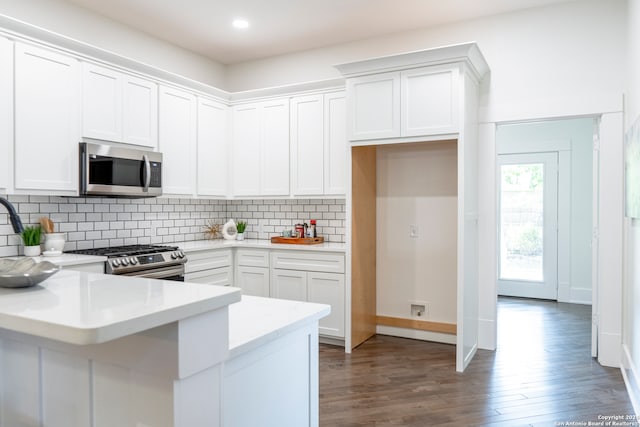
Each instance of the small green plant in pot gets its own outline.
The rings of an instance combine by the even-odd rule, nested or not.
[[[21,234],[24,246],[24,256],[36,256],[40,255],[40,244],[42,232],[41,226],[26,226]]]
[[[247,222],[243,221],[238,221],[236,224],[237,233],[236,238],[238,240],[244,240],[244,233],[246,229],[247,225]]]

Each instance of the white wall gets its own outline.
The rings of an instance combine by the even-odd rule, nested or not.
[[[150,36],[146,34],[64,1],[56,0],[0,0],[0,14],[14,18],[42,28],[89,44],[164,70],[175,73],[218,88],[224,88],[226,67],[219,63]]]
[[[457,269],[456,255],[457,251],[457,145],[455,141],[426,143],[377,146],[377,315],[451,323],[456,323]],[[425,302],[429,306],[426,315],[419,317],[411,317],[411,302]],[[418,237],[410,237],[410,225],[418,226]]]
[[[623,299],[624,303],[623,312],[622,340],[623,344],[623,371],[627,385],[636,413],[640,415],[640,312],[638,308],[640,304],[640,220],[632,220],[625,217],[625,238],[626,242],[625,255],[626,272],[623,293]],[[626,102],[625,128],[628,129],[635,122],[640,119],[640,78],[638,74],[640,70],[640,0],[629,0],[628,19],[629,36],[628,51],[628,88]]]
[[[491,75],[483,82],[480,101],[481,109],[480,120],[489,122],[539,117],[547,117],[581,113],[602,105],[620,110],[621,96],[624,89],[624,76],[626,0],[596,0],[574,2],[501,15],[445,26],[408,32],[228,66],[227,90],[235,91],[340,77],[334,64],[476,40],[491,69]]]

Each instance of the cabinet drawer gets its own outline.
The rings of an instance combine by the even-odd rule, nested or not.
[[[222,286],[229,286],[232,281],[232,268],[227,266],[219,268],[194,272],[185,274],[185,282],[199,283]]]
[[[269,267],[269,251],[267,250],[237,249],[236,256],[236,264],[239,266],[265,267]]]
[[[344,273],[345,269],[344,255],[336,253],[320,253],[293,251],[272,251],[271,256],[272,268],[295,270],[335,273]]]
[[[191,253],[187,253],[187,262],[185,265],[185,269],[186,273],[196,272],[206,270],[223,267],[227,267],[232,265],[232,258],[231,249],[223,249],[217,250]]]

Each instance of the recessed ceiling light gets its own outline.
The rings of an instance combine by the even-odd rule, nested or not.
[[[238,29],[244,29],[248,28],[249,24],[250,23],[246,20],[242,19],[235,19],[232,23],[233,27],[234,27]]]

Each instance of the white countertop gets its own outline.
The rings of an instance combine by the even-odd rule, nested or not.
[[[234,240],[214,239],[216,240],[204,240],[181,242],[176,242],[175,245],[179,246],[185,253],[207,250],[211,250],[223,248],[247,248],[292,250],[307,251],[336,252],[340,252],[344,253],[346,249],[345,243],[329,242],[318,244],[307,245],[289,244],[281,244],[273,243],[269,240],[248,239],[240,241]]]
[[[229,305],[229,337],[230,357],[234,357],[249,350],[260,346],[267,342],[272,341],[278,337],[307,323],[316,321],[330,314],[331,309],[329,305],[259,297],[243,296],[241,302]]]
[[[0,289],[0,327],[6,329],[69,343],[81,345],[105,342],[216,309],[240,301],[240,289],[234,288],[151,279],[87,273],[68,270],[62,270],[34,287],[18,289]]]

